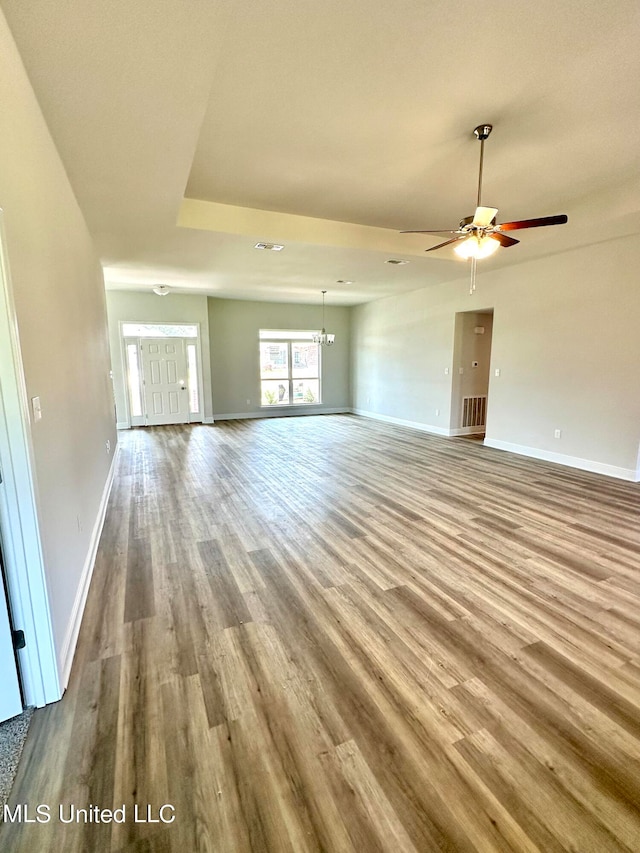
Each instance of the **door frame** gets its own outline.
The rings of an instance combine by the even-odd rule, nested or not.
[[[121,320],[118,324],[118,331],[121,367],[121,374],[123,378],[126,419],[126,424],[123,428],[128,429],[132,427],[132,421],[128,382],[128,367],[126,353],[126,341],[136,340],[138,345],[138,355],[140,367],[142,367],[142,362],[139,342],[145,338],[125,337],[123,333],[123,325],[131,323],[142,325],[162,325],[169,326],[178,325],[182,326],[187,325],[196,326],[197,330],[196,343],[196,355],[198,375],[198,390],[200,405],[200,414],[194,417],[189,411],[189,418],[188,423],[205,423],[204,404],[204,389],[201,338],[201,323],[196,321],[188,320],[181,321],[175,320],[164,321],[160,320],[137,320]],[[142,405],[145,410],[144,393],[142,395]],[[181,338],[186,341],[193,339],[187,338]],[[146,419],[146,410],[143,415]]]
[[[9,266],[3,212],[0,208],[0,460],[2,464],[3,483],[0,487],[0,530],[11,613],[14,627],[24,631],[27,645],[17,653],[18,666],[26,705],[40,707],[60,699],[62,694],[52,627],[49,598],[40,532],[37,486],[30,426],[28,401]]]

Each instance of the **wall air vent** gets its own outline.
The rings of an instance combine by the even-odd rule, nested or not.
[[[262,242],[256,243],[254,248],[259,249],[274,251],[282,251],[285,245]]]

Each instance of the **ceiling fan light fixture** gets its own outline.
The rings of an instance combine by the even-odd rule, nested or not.
[[[488,236],[483,236],[471,235],[466,239],[459,242],[454,248],[455,253],[460,257],[466,260],[474,258],[477,259],[483,259],[492,255],[499,248],[500,244],[495,240]]]
[[[170,288],[166,285],[157,285],[152,288],[154,293],[160,296],[165,296],[170,292]]]

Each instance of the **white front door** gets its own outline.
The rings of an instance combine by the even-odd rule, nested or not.
[[[166,338],[144,338],[141,343],[146,421],[147,425],[181,424],[189,421],[189,395],[187,387],[187,373],[184,340],[180,338]]]
[[[23,709],[11,632],[3,579],[0,576],[0,722],[13,717],[21,713]],[[1,562],[2,558],[0,553],[0,575],[2,569]]]

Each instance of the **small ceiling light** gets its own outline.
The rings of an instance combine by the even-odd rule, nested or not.
[[[354,284],[354,281],[352,280],[337,280],[336,284],[337,283],[340,284],[349,285]]]
[[[165,296],[170,292],[170,288],[166,285],[157,285],[152,288],[154,293],[160,296]]]
[[[254,248],[258,249],[274,251],[281,251],[284,249],[284,245],[278,244],[269,243],[261,242],[256,243]]]
[[[335,334],[330,334],[326,333],[324,325],[325,321],[324,317],[325,311],[325,295],[327,291],[323,289],[322,294],[322,328],[320,333],[315,333],[313,336],[313,342],[322,346],[329,346],[333,344],[335,340]]]
[[[486,258],[493,254],[500,246],[499,242],[488,236],[471,235],[471,236],[457,244],[454,248],[454,250],[458,256],[464,259],[481,259]]]
[[[389,259],[384,263],[386,263],[394,265],[404,265],[410,263],[410,261],[409,260],[401,259]]]

